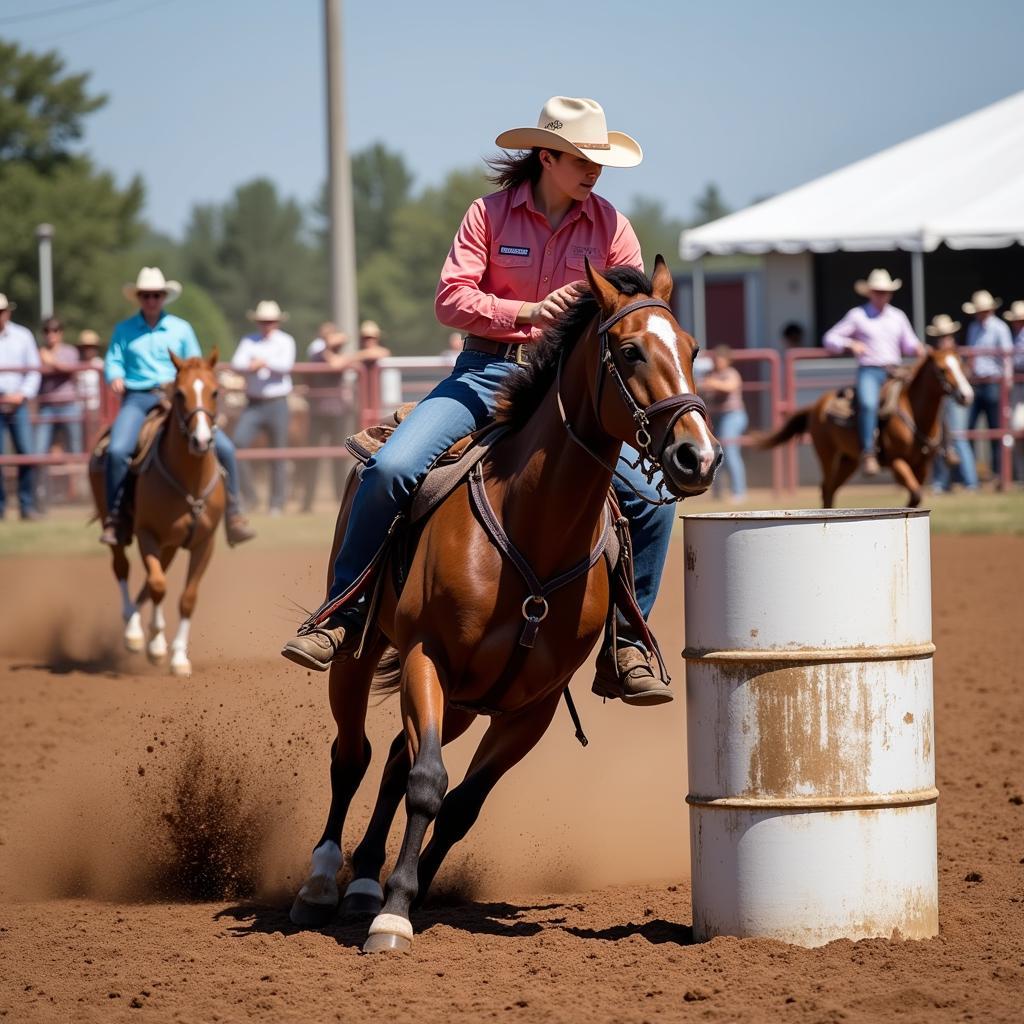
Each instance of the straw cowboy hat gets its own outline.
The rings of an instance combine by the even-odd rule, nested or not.
[[[73,344],[77,347],[93,346],[97,347],[101,347],[101,340],[99,335],[96,331],[89,329],[83,329],[79,334],[76,341]]]
[[[859,280],[854,283],[854,292],[866,298],[871,291],[894,292],[902,288],[902,280],[892,278],[887,270],[877,268],[872,270],[866,280]]]
[[[1004,318],[1009,321],[1024,321],[1024,300],[1016,300],[1011,305],[1008,311],[1003,314]]]
[[[495,139],[496,145],[504,149],[519,150],[543,148],[569,153],[605,166],[618,167],[631,167],[640,164],[643,155],[641,147],[633,138],[621,132],[608,130],[603,107],[593,99],[556,96],[549,99],[541,110],[536,127],[523,127],[506,130]]]
[[[180,282],[166,279],[161,269],[157,267],[144,267],[139,272],[135,284],[127,283],[123,286],[122,290],[125,297],[132,301],[137,301],[137,292],[164,292],[166,296],[165,303],[174,302],[182,294],[182,286]]]
[[[378,324],[372,320],[365,320],[360,324],[359,331],[359,337],[371,337],[377,339],[382,338],[382,331]]]
[[[988,290],[979,290],[972,294],[970,302],[966,302],[962,304],[962,309],[964,313],[971,315],[995,310],[1002,304],[1002,300],[998,298],[994,298]]]
[[[926,332],[929,336],[938,338],[955,334],[961,327],[961,323],[957,321],[953,321],[949,315],[943,313],[934,317],[930,326],[926,327]]]
[[[13,310],[17,308],[17,304],[15,302],[8,300],[6,294],[0,293],[0,311],[9,310]]]
[[[255,311],[250,310],[246,313],[247,317],[250,321],[263,323],[280,322],[286,322],[289,318],[289,314],[281,310],[277,302],[272,300],[263,300],[258,303]]]

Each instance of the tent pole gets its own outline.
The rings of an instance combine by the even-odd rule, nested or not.
[[[694,327],[694,334],[697,341],[702,346],[706,344],[706,299],[704,261],[702,256],[694,262],[692,274]]]
[[[920,339],[925,338],[925,285],[923,251],[916,250],[911,252],[911,270],[913,301],[913,321],[915,332]]]

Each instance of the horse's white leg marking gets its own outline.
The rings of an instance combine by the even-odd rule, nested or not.
[[[350,882],[345,891],[345,897],[357,895],[369,895],[383,902],[383,890],[381,885],[376,879],[368,878],[357,878]]]
[[[206,412],[199,412],[195,417],[195,426],[193,430],[193,435],[197,443],[207,445],[212,440],[212,432]],[[197,378],[193,383],[193,388],[195,392],[197,405],[203,407],[202,395],[205,383]]]
[[[150,632],[151,638],[147,650],[149,658],[154,661],[160,661],[166,656],[168,647],[166,637],[164,632],[166,624],[162,605],[154,605]]]
[[[191,675],[191,664],[188,657],[188,649],[190,626],[190,619],[183,617],[180,621],[178,629],[171,646],[171,658],[170,667],[173,674],[183,676]]]
[[[369,935],[382,934],[398,935],[411,941],[413,937],[413,929],[409,920],[394,914],[382,913],[375,917],[369,928]]]
[[[134,653],[142,651],[145,645],[145,635],[140,614],[129,593],[127,580],[118,580],[121,595],[122,607],[122,616],[125,623],[123,638],[126,649]]]
[[[686,394],[690,393],[679,359],[676,333],[668,319],[660,314],[653,313],[648,316],[647,332],[662,342],[669,353],[677,372],[679,394]],[[711,436],[704,418],[694,411],[684,414],[683,419],[687,419],[696,432],[699,442],[698,452],[701,472],[706,475],[714,461],[715,454]]]
[[[299,892],[299,898],[307,903],[325,905],[338,905],[339,897],[336,877],[342,865],[342,853],[337,843],[329,840],[316,849],[312,855],[310,873]]]

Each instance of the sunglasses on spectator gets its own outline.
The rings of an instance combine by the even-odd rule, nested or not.
[[[55,327],[48,327],[43,330],[43,334],[48,334],[63,333],[63,326],[57,326]]]
[[[165,297],[167,293],[163,291],[138,291],[137,295],[139,299],[144,300],[157,299]]]

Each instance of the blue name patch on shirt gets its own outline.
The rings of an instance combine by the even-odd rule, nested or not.
[[[499,249],[499,254],[503,255],[520,256],[526,257],[530,255],[530,247],[502,245]]]

